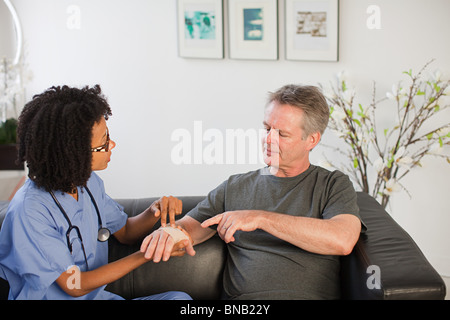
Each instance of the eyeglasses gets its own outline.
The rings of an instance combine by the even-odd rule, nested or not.
[[[95,148],[91,148],[91,152],[108,152],[109,150],[110,140],[109,131],[107,128],[107,136],[106,143],[103,145]]]

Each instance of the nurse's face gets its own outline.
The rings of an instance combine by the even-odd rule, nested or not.
[[[100,121],[94,124],[92,131],[92,135],[91,148],[97,151],[92,151],[92,169],[93,171],[106,169],[110,160],[111,156],[111,151],[116,145],[114,141],[109,139],[109,133],[107,128],[105,119],[102,117]],[[105,147],[108,146],[108,148]],[[108,149],[108,151],[105,150]]]

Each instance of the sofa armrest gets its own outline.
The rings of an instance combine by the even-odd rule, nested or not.
[[[344,299],[444,299],[446,291],[445,283],[428,261],[413,240],[403,228],[398,225],[374,198],[365,193],[358,192],[358,204],[360,208],[360,214],[368,229],[365,234],[362,234],[353,251],[350,255],[342,258],[342,293]]]

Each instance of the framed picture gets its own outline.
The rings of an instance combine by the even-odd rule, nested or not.
[[[178,39],[178,51],[180,57],[193,58],[204,58],[221,59],[224,57],[223,34],[223,0],[177,0]]]
[[[228,0],[229,32],[229,47],[230,59],[247,59],[278,60],[278,0],[260,0],[256,1],[246,0]]]
[[[285,6],[286,38],[286,59],[291,60],[333,61],[338,61],[338,44],[339,0],[286,0]]]

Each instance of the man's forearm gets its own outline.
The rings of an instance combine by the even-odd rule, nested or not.
[[[210,218],[201,224],[205,228],[217,224],[217,231],[222,239],[227,243],[235,240],[234,233],[238,230],[246,232],[250,232],[257,229],[261,229],[277,237],[305,250],[315,253],[333,255],[344,255],[350,253],[359,236],[361,225],[359,219],[352,215],[342,214],[326,220],[304,217],[293,216],[280,213],[258,210],[239,210],[235,211],[228,211]]]
[[[320,219],[305,217],[301,217],[265,211],[258,211],[259,228],[277,237],[305,250],[319,254],[334,255],[346,255],[350,253],[359,236],[360,228],[360,223],[359,219],[352,215],[344,214],[336,216],[331,219]]]
[[[176,221],[176,225],[178,225],[184,229],[190,236],[193,242],[193,245],[196,245],[205,241],[211,237],[216,233],[213,229],[207,228],[202,228],[200,222],[189,216],[185,216],[181,219]]]

